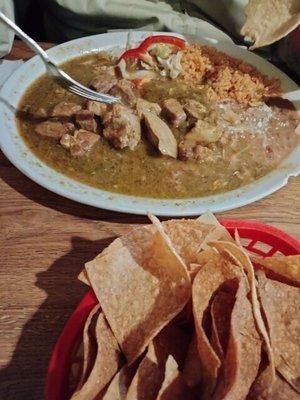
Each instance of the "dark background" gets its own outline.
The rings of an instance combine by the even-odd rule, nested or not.
[[[14,0],[15,8],[15,15],[16,23],[29,35],[34,39],[38,41],[45,41],[47,40],[44,28],[42,7],[43,1],[35,0]]]

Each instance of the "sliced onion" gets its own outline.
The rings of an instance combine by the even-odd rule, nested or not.
[[[134,72],[128,72],[126,69],[126,63],[124,59],[121,59],[117,66],[119,69],[122,78],[125,79],[131,80],[140,79],[146,78],[151,79],[155,78],[157,74],[154,71],[145,69],[133,71]]]
[[[155,65],[154,64],[154,61],[152,56],[147,52],[145,53],[141,53],[139,56],[140,59],[144,62],[150,65],[151,66]]]
[[[119,63],[117,64],[117,68],[118,67],[122,78],[127,79],[129,79],[130,74],[126,69],[126,61],[123,59],[121,59]]]
[[[178,53],[172,55],[166,60],[159,57],[157,57],[157,60],[159,64],[163,67],[166,72],[167,76],[168,76],[173,79],[177,78],[180,74],[182,72],[182,68],[181,63],[182,52],[176,52]]]

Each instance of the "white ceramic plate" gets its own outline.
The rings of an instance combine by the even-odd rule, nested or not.
[[[264,197],[277,190],[286,184],[290,176],[296,176],[300,171],[300,148],[298,147],[286,158],[278,168],[259,180],[241,188],[221,194],[198,198],[163,200],[123,195],[94,188],[76,181],[53,170],[44,163],[29,150],[18,131],[15,119],[15,110],[22,95],[29,85],[46,70],[39,57],[34,57],[17,70],[7,81],[0,92],[0,143],[2,151],[15,166],[27,176],[40,185],[60,195],[79,202],[101,208],[137,214],[144,214],[151,212],[157,215],[176,216],[187,215],[198,215],[209,209],[214,212],[224,211],[248,204]],[[54,47],[47,52],[55,62],[60,63],[79,55],[94,51],[98,51],[118,46],[125,46],[127,38],[127,32],[118,32],[114,33],[104,34],[79,39]],[[242,59],[255,66],[262,72],[270,76],[280,78],[285,93],[291,93],[299,111],[300,93],[296,84],[278,69],[263,59],[254,54],[227,41],[221,41],[206,38],[197,38],[200,42],[212,45],[228,54]],[[150,32],[140,32],[134,31],[133,40],[138,41],[147,36]],[[189,42],[195,38],[188,37]]]

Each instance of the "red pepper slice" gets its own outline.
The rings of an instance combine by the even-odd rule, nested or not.
[[[164,35],[157,35],[155,36],[151,36],[147,38],[139,45],[139,49],[145,51],[147,51],[150,46],[157,43],[161,43],[173,45],[181,49],[185,49],[186,43],[184,40],[174,36]]]
[[[120,57],[118,61],[118,64],[122,59],[126,60],[131,58],[136,59],[134,58],[139,58],[139,55],[142,53],[139,48],[140,47],[136,48],[130,49],[124,52]]]
[[[136,48],[130,49],[124,52],[120,57],[118,61],[118,62],[122,60],[123,59],[125,60],[131,58],[139,58],[141,54],[146,53],[150,46],[157,43],[161,43],[173,45],[181,49],[185,49],[186,43],[184,40],[174,36],[162,35],[157,35],[155,36],[151,36],[147,38]]]

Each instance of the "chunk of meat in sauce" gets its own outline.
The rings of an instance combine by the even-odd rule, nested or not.
[[[66,134],[61,138],[60,142],[62,146],[70,150],[71,156],[81,156],[89,152],[98,141],[99,141],[100,137],[99,135],[89,131],[82,129],[75,131],[74,135]]]
[[[180,124],[186,120],[186,115],[183,108],[179,102],[179,101],[173,98],[172,98],[165,100],[163,103],[163,112],[165,116],[169,121],[170,123],[176,127],[178,127]]]
[[[89,100],[87,103],[87,110],[91,111],[94,115],[98,116],[101,118],[103,118],[105,113],[107,110],[107,104],[102,103],[95,101]]]
[[[115,75],[113,70],[110,69],[106,70],[100,71],[96,77],[91,80],[90,84],[91,88],[96,90],[96,91],[104,93],[108,93],[117,82],[117,78]]]
[[[34,120],[43,120],[47,118],[49,118],[49,116],[45,108],[43,107],[38,107],[38,108],[30,106],[31,105],[26,105],[22,107],[20,111],[26,118]]]
[[[59,121],[53,120],[47,120],[36,125],[35,130],[35,132],[41,136],[55,138],[55,139],[59,139],[65,134],[73,130],[74,128],[74,124],[67,122],[64,123]]]
[[[182,141],[181,141],[178,146],[178,151],[179,159],[185,161],[189,160],[202,161],[206,161],[213,160],[213,151],[209,148],[205,146],[200,142],[196,141],[198,140],[192,140],[186,139]]]
[[[65,95],[69,92],[67,90],[60,86],[54,90],[54,93],[61,96]]]
[[[197,120],[197,121],[193,128],[185,135],[185,139],[191,139],[201,141],[205,144],[209,143],[213,143],[219,140],[222,135],[222,129],[204,120]]]
[[[92,132],[96,132],[97,130],[97,123],[95,119],[94,118],[94,114],[92,111],[86,110],[81,110],[75,114],[75,118],[76,122],[79,126],[81,128],[88,131]]]
[[[60,140],[60,143],[64,148],[69,149],[74,143],[75,145],[75,141],[72,135],[68,133],[67,133],[63,135]]]
[[[139,117],[142,118],[145,112],[151,112],[157,115],[159,115],[161,111],[161,108],[159,104],[158,103],[150,102],[141,98],[139,98],[137,99],[136,108],[137,112]]]
[[[112,95],[120,98],[124,104],[129,105],[127,106],[133,107],[137,104],[136,103],[138,97],[138,93],[133,83],[125,79],[120,79],[111,89],[108,93]]]
[[[146,123],[149,138],[155,147],[156,146],[163,155],[167,155],[174,158],[177,158],[177,142],[171,130],[167,124],[160,118],[156,114],[149,112],[144,113],[145,125]]]
[[[24,107],[22,111],[23,112],[31,119],[36,120],[43,120],[47,118],[49,118],[49,116],[45,108],[43,107],[34,108],[32,109],[29,105],[28,107]]]
[[[114,104],[110,110],[106,112],[103,119],[103,123],[105,127],[103,132],[103,136],[116,148],[122,149],[123,148],[128,147],[132,150],[136,147],[140,140],[141,136],[141,130],[140,121],[137,115],[130,108],[125,106],[121,104]]]
[[[204,105],[197,101],[193,99],[187,99],[184,105],[183,106],[184,111],[186,112],[187,116],[193,119],[199,119],[203,118],[203,117],[207,111],[206,107]]]
[[[205,121],[198,120],[194,128],[193,128],[186,134],[184,138],[179,144],[178,148],[179,154],[179,158],[182,160],[204,160],[208,161],[213,159],[213,150],[205,145],[218,141],[222,134],[222,131],[216,127],[211,125]]]
[[[77,112],[82,109],[81,105],[75,103],[67,102],[64,101],[59,103],[53,108],[52,115],[54,117],[71,117]]]

